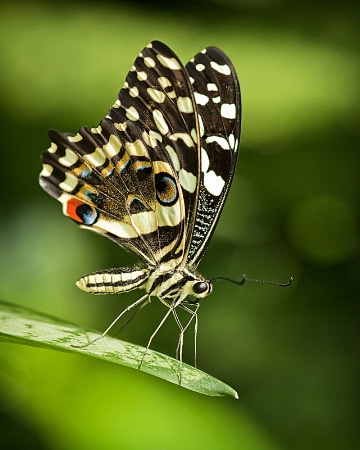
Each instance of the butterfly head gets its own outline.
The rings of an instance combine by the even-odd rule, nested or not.
[[[198,303],[199,300],[209,295],[212,291],[212,284],[208,281],[201,278],[196,280],[190,280],[185,283],[181,293],[181,302],[186,303],[193,304]]]
[[[194,303],[198,303],[199,300],[209,295],[212,291],[212,286],[211,282],[205,279],[197,274],[193,274],[189,275],[184,273],[184,283],[181,289],[179,289],[177,302]]]

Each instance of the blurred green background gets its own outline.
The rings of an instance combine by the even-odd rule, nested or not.
[[[269,449],[352,450],[360,447],[359,424],[359,339],[360,335],[359,260],[359,30],[359,2],[315,2],[214,0],[203,2],[180,1],[3,3],[0,18],[1,53],[0,76],[1,154],[0,297],[82,325],[104,330],[117,314],[140,295],[96,297],[79,291],[73,282],[80,276],[102,268],[131,265],[137,259],[102,237],[81,230],[61,214],[61,206],[39,188],[37,178],[41,168],[39,154],[48,147],[47,129],[76,132],[81,125],[96,126],[113,102],[138,52],[153,39],[163,40],[186,62],[203,47],[216,44],[228,54],[239,74],[243,98],[243,128],[241,152],[233,186],[212,243],[199,268],[206,277],[242,275],[285,283],[292,274],[296,283],[288,289],[250,283],[240,287],[224,282],[216,284],[213,295],[203,300],[199,313],[198,367],[232,385],[239,392],[240,400],[204,397],[136,371],[84,357],[7,344],[0,345],[0,449],[70,450],[75,449]],[[165,311],[155,300],[122,334],[120,338],[144,345]],[[154,341],[153,348],[174,356],[178,332],[175,322],[169,320]],[[185,339],[185,361],[192,362],[193,353],[191,331]]]

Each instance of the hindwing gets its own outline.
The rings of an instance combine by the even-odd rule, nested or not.
[[[230,187],[237,161],[240,135],[241,115],[241,107],[240,88],[235,69],[229,59],[220,49],[213,47],[208,47],[194,57],[186,66],[192,85],[199,119],[200,151],[201,170],[198,203],[196,208],[194,229],[189,244],[188,263],[194,267],[198,265],[214,231]]]

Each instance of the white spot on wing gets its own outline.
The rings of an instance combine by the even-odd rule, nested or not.
[[[136,121],[139,119],[139,114],[135,108],[136,107],[132,106],[126,110],[126,116],[129,120]]]
[[[222,97],[219,96],[215,97],[212,99],[213,103],[220,103],[221,99],[221,98]]]
[[[67,148],[65,150],[65,154],[64,156],[59,158],[58,162],[64,166],[66,167],[70,167],[71,166],[78,161],[78,157],[71,149]]]
[[[48,152],[50,153],[54,153],[56,152],[58,147],[56,146],[58,145],[53,142],[51,142],[51,144],[49,148],[48,147]]]
[[[139,236],[134,228],[134,227],[127,223],[118,220],[114,221],[104,220],[100,218],[96,223],[96,224],[91,227],[92,230],[96,229],[108,232],[116,236],[124,238],[131,238]]]
[[[235,141],[234,148],[235,153],[238,149],[239,145],[239,141],[237,138]]]
[[[154,110],[153,113],[153,117],[156,125],[161,134],[165,135],[166,134],[168,133],[169,129],[164,117],[161,111],[159,110]]]
[[[104,164],[106,160],[106,157],[104,153],[100,148],[96,148],[95,151],[89,154],[85,154],[83,157],[89,164],[95,167],[98,167]]]
[[[235,119],[236,117],[236,105],[234,104],[227,104],[225,103],[221,105],[221,116],[224,118],[231,119]]]
[[[234,149],[235,145],[235,141],[234,134],[230,134],[228,138],[231,149]]]
[[[157,202],[156,209],[156,213],[158,226],[172,226],[176,225],[180,223],[181,217],[180,203],[178,200],[174,205],[170,207],[161,205]]]
[[[202,64],[196,64],[196,65],[195,67],[197,71],[203,71],[205,68],[206,67]]]
[[[129,94],[133,97],[137,97],[139,95],[139,91],[137,87],[135,86],[129,89]]]
[[[147,91],[149,95],[155,102],[159,103],[163,103],[166,97],[165,93],[156,89],[152,88],[147,88]]]
[[[193,147],[194,145],[194,143],[191,137],[188,133],[175,133],[170,136],[170,139],[176,141],[177,139],[181,139],[188,147]]]
[[[78,133],[74,136],[68,136],[68,140],[71,142],[78,142],[82,140],[83,139],[81,135]]]
[[[91,128],[91,132],[95,134],[101,134],[102,130],[102,128],[99,124],[99,126],[95,128]]]
[[[145,211],[138,213],[131,215],[131,221],[134,227],[139,234],[147,234],[156,231],[158,227],[156,219],[155,212],[153,211]]]
[[[200,114],[198,114],[199,128],[200,136],[204,136],[205,132],[204,124],[202,118]]]
[[[153,138],[160,142],[162,142],[163,139],[161,135],[158,133],[152,130],[150,130],[149,133],[150,138]]]
[[[168,68],[172,70],[180,70],[181,68],[181,67],[178,61],[174,58],[168,58],[162,55],[159,55],[158,53],[157,57],[159,61],[163,66]]]
[[[209,143],[216,142],[225,150],[230,150],[230,147],[228,142],[225,138],[217,136],[210,136],[206,138],[206,143]]]
[[[184,169],[180,169],[179,174],[179,179],[181,186],[189,192],[192,193],[196,190],[197,180],[196,176],[189,172]]]
[[[128,154],[136,156],[146,156],[148,155],[144,143],[140,140],[138,139],[132,143],[130,142],[125,143],[125,148]]]
[[[179,171],[180,169],[180,164],[179,159],[174,149],[169,145],[168,145],[165,147],[169,155],[174,167],[176,171]]]
[[[145,131],[142,133],[142,137],[145,143],[153,148],[155,148],[158,144],[158,140],[154,137],[149,134]]]
[[[160,85],[163,89],[172,85],[170,81],[167,77],[160,77],[159,76],[158,81]]]
[[[225,75],[229,75],[231,74],[231,70],[229,66],[225,64],[223,65],[221,65],[215,62],[216,61],[211,61],[210,64],[212,68],[218,72],[223,74]]]
[[[67,172],[65,175],[65,180],[59,184],[59,188],[66,192],[71,192],[77,186],[78,182],[78,181],[75,175],[70,172]]]
[[[201,150],[201,168],[202,172],[206,173],[208,170],[210,163],[208,156],[206,152],[202,147]]]
[[[193,140],[196,145],[198,141],[198,138],[197,133],[195,128],[194,127],[191,131],[191,133],[190,133]]]
[[[145,57],[144,60],[146,66],[150,68],[156,67],[155,66],[155,62],[152,58],[148,57]]]
[[[141,71],[137,73],[137,77],[139,81],[143,81],[147,79],[147,75],[146,72],[142,71]]]
[[[40,176],[47,177],[51,175],[53,171],[53,167],[51,165],[47,164],[43,164],[43,168],[40,174]]]
[[[187,97],[178,97],[177,101],[177,105],[180,112],[187,113],[193,113],[193,106],[191,98]]]
[[[197,92],[195,92],[194,95],[196,103],[203,106],[207,104],[209,100],[209,97],[203,94],[201,94]]]
[[[111,134],[109,138],[109,142],[103,146],[103,149],[109,158],[111,158],[117,155],[121,149],[122,145],[118,138],[113,134]]]
[[[125,122],[121,123],[114,123],[114,126],[120,131],[125,131],[127,127],[127,123]]]
[[[208,83],[207,86],[208,91],[218,91],[218,88],[216,84],[212,83]]]
[[[210,171],[204,174],[204,185],[208,192],[214,196],[219,196],[224,188],[225,182],[222,178],[221,176],[217,176],[214,171]]]

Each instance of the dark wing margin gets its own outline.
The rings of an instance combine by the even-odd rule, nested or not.
[[[231,185],[237,161],[239,147],[241,126],[241,100],[240,87],[235,69],[228,57],[216,47],[208,47],[194,57],[186,66],[187,71],[194,93],[199,123],[199,131],[201,138],[201,170],[199,194],[194,227],[191,237],[188,243],[189,248],[187,260],[187,264],[194,267],[198,265],[208,245],[217,223]]]

